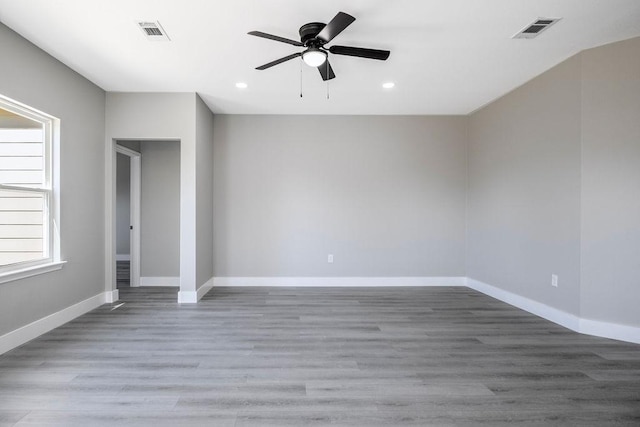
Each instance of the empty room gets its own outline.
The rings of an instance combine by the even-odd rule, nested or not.
[[[636,0],[465,0],[436,1],[154,0],[0,0],[0,426],[109,426],[113,425],[228,426],[640,426],[640,3]]]

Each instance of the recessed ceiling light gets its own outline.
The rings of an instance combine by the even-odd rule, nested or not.
[[[394,87],[395,85],[395,83],[393,82],[386,82],[381,86],[385,89],[390,89]]]
[[[247,83],[241,82],[239,82],[235,84],[236,87],[240,89],[246,89],[248,87]]]

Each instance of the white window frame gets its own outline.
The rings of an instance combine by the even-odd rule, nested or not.
[[[1,108],[39,123],[43,124],[43,157],[44,161],[43,170],[43,186],[39,188],[15,186],[0,184],[0,190],[31,192],[43,195],[44,204],[43,213],[44,219],[43,243],[45,256],[41,259],[0,266],[0,283],[16,280],[61,269],[65,262],[61,260],[60,255],[59,216],[59,136],[59,120],[51,116],[36,110],[9,98],[0,95],[0,108]]]

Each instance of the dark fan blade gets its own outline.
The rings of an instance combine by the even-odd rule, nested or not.
[[[385,60],[390,56],[390,51],[345,46],[336,46],[338,45],[330,47],[329,51],[334,54],[352,56],[365,58],[381,60]]]
[[[320,32],[317,36],[317,38],[323,40],[326,44],[339,34],[352,23],[356,20],[354,17],[343,12],[339,12]]]
[[[295,53],[282,58],[276,60],[258,67],[255,68],[258,70],[264,70],[271,67],[287,61],[300,56],[303,54],[299,53]]]
[[[328,60],[326,62],[321,65],[317,67],[324,81],[330,80],[336,77],[332,68]]]
[[[252,31],[247,34],[259,37],[277,41],[290,44],[296,46],[303,46],[303,44],[297,41],[277,36],[258,31]]]

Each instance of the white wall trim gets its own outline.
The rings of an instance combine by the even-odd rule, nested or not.
[[[178,291],[178,303],[196,303],[208,292],[213,288],[214,284],[214,278],[212,277],[195,291]]]
[[[212,276],[208,281],[203,284],[197,291],[197,299],[199,300],[214,287],[214,279]]]
[[[576,316],[528,298],[512,293],[491,285],[467,277],[467,286],[472,289],[538,316],[578,332],[580,319]]]
[[[640,328],[609,322],[590,320],[568,313],[539,302],[521,296],[473,279],[467,277],[467,286],[472,289],[543,318],[577,332],[600,337],[620,340],[640,344]]]
[[[465,286],[465,277],[215,277],[213,280],[213,286],[226,286],[230,287],[241,286],[267,287],[272,286],[297,287],[375,287],[440,286]]]
[[[21,269],[0,273],[0,283],[4,283],[7,282],[26,278],[55,271],[62,269],[66,261],[59,261],[55,262],[50,262],[43,264],[32,266],[26,267]]]
[[[579,332],[590,335],[624,341],[633,343],[640,344],[640,328],[631,326],[587,319],[580,319],[580,328]]]
[[[116,261],[130,261],[131,259],[131,255],[129,254],[116,254]]]
[[[105,303],[113,303],[119,300],[119,293],[118,289],[116,289],[111,291],[107,291],[104,293],[105,297]]]
[[[0,336],[0,354],[4,353],[42,335],[104,304],[115,295],[110,292],[104,292],[80,302],[19,328],[4,335]],[[118,291],[116,290],[116,297]]]
[[[178,303],[197,303],[198,301],[197,291],[179,291],[178,294]]]
[[[180,277],[154,277],[144,276],[140,278],[140,286],[159,286],[180,287]]]
[[[210,279],[196,291],[179,291],[178,296],[178,303],[196,303],[210,290],[215,286],[278,286],[321,287],[340,286],[345,287],[384,286],[465,286],[509,304],[577,332],[595,336],[640,344],[640,328],[636,327],[608,322],[584,319],[549,306],[470,278],[458,277],[327,277],[216,277]],[[118,289],[99,294],[8,333],[0,337],[0,354],[7,352],[106,303],[112,303],[119,299]]]

